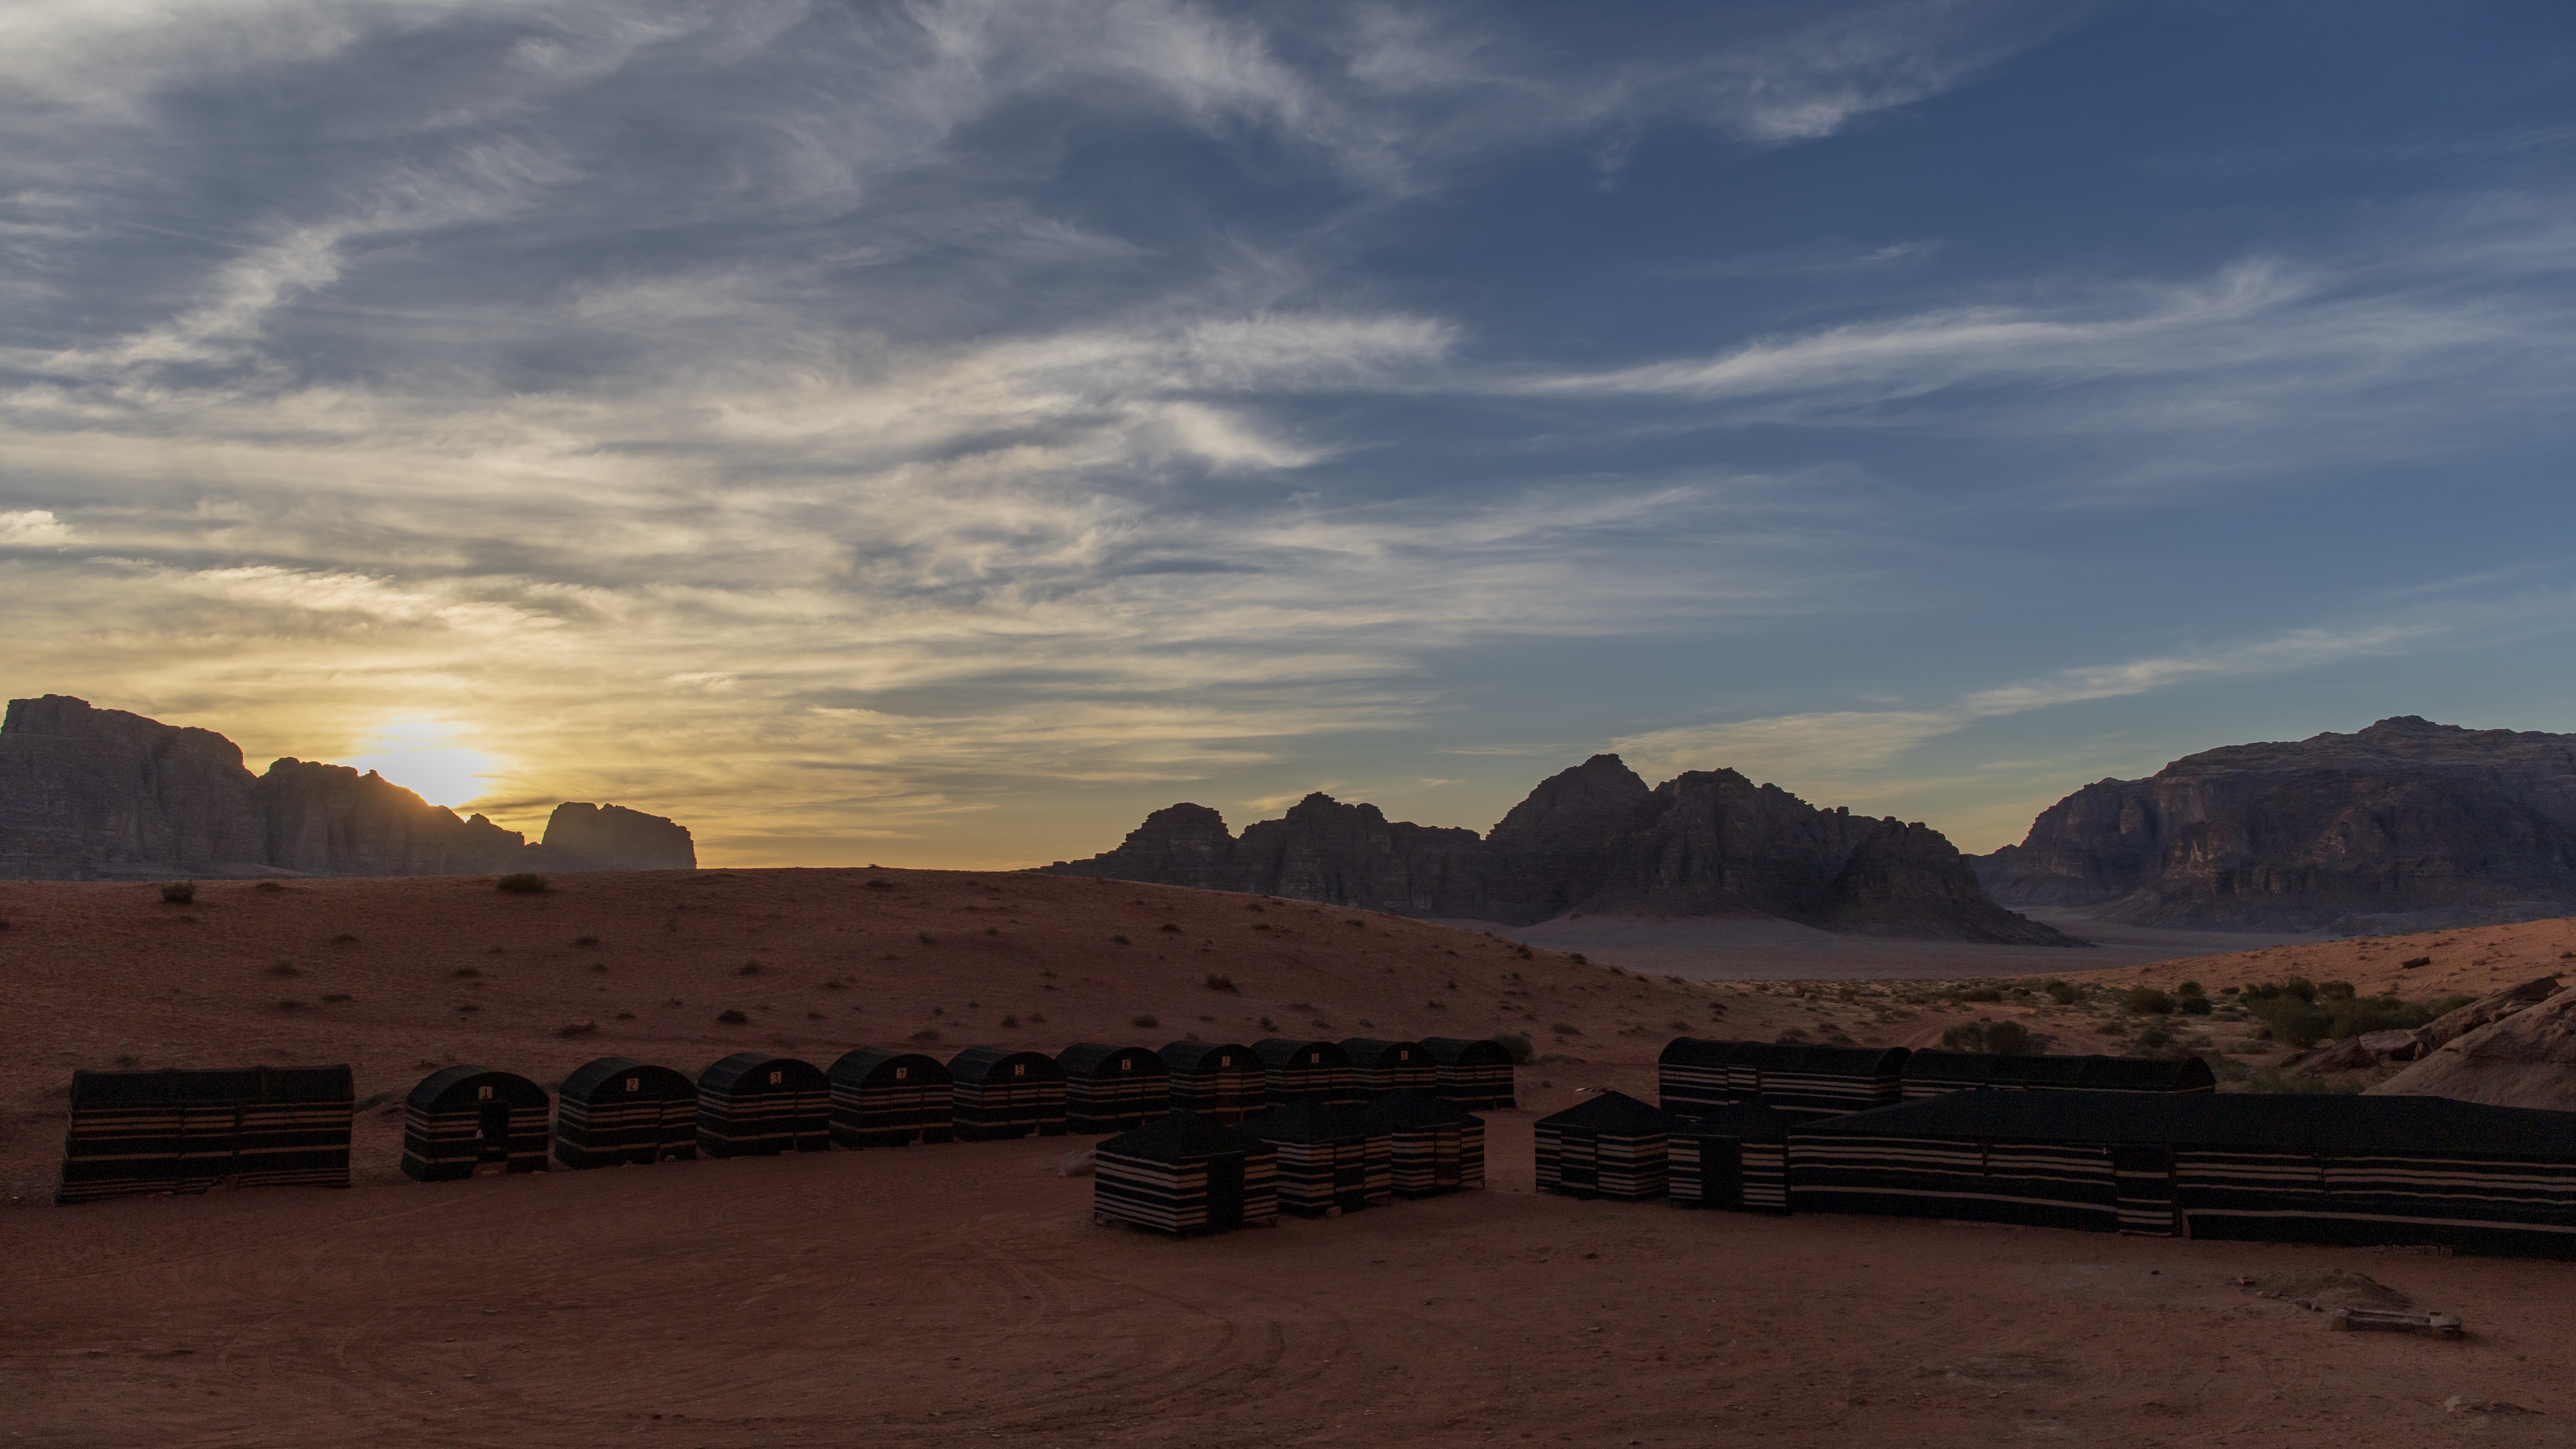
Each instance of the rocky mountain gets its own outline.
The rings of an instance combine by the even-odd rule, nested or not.
[[[2438,1041],[2399,1073],[2367,1089],[2370,1094],[2440,1096],[2470,1102],[2561,1111],[2576,1110],[2576,989],[2557,990],[2552,977],[2451,1015],[2466,1018],[2474,1009],[2484,1016],[2445,1040]],[[2418,1034],[2428,1034],[2452,1018],[2444,1018]]]
[[[255,777],[232,742],[210,731],[169,725],[65,696],[11,700],[0,726],[0,876],[27,879],[288,875],[347,876],[695,868],[694,846],[685,826],[623,807],[568,803],[558,806],[539,845],[478,815],[463,819],[368,771],[287,758]]]
[[[2068,796],[2037,817],[2025,841],[1977,860],[1977,874],[1995,899],[2019,905],[2082,905],[2119,920],[2191,927],[2340,930],[2373,934],[2576,914],[2576,735],[2461,729],[2409,716],[2383,720],[2355,734],[2321,734],[2305,741],[2231,746],[2179,759],[2145,780],[2101,780]]]
[[[1956,847],[1927,826],[1815,808],[1773,785],[1756,786],[1734,771],[1691,772],[1651,789],[1615,755],[1600,755],[1543,782],[1488,833],[1388,821],[1378,808],[1310,794],[1279,819],[1251,824],[1236,839],[1215,810],[1187,803],[1156,811],[1113,852],[1044,868],[1051,873],[1243,891],[1420,916],[1531,924],[1573,911],[1672,915],[1765,914],[1839,931],[2022,944],[2082,944],[1994,904]]]

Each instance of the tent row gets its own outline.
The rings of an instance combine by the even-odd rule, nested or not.
[[[1659,1093],[1664,1109],[1685,1113],[1701,1112],[1758,1099],[1775,1109],[1805,1117],[1840,1115],[1951,1092],[1985,1087],[2006,1089],[2215,1093],[2215,1076],[2200,1058],[2155,1059],[2096,1055],[2006,1055],[1926,1049],[1821,1046],[1682,1038],[1671,1041],[1659,1057]]]
[[[353,1077],[348,1065],[317,1067],[73,1072],[64,1160],[56,1202],[68,1204],[124,1195],[202,1192],[216,1186],[293,1185],[347,1187],[354,1106]]]
[[[1404,1198],[1416,1200],[1484,1185],[1484,1124],[1481,1118],[1424,1090],[1400,1089],[1353,1108],[1311,1100],[1284,1103],[1230,1125],[1193,1111],[1177,1109],[1153,1124],[1107,1139],[1096,1148],[1094,1210],[1098,1221],[1121,1222],[1181,1237],[1273,1222],[1280,1213],[1311,1217],[1338,1215]]]
[[[1607,1091],[1536,1124],[1539,1187],[1572,1196],[1634,1201],[1663,1196],[1685,1206],[1765,1212],[1831,1212],[1973,1220],[2156,1236],[2375,1245],[2434,1245],[2499,1254],[2576,1258],[2576,1113],[2487,1106],[2431,1097],[2249,1094],[2069,1089],[2041,1091],[1976,1088],[1827,1119],[1748,1101],[1689,1116]]]

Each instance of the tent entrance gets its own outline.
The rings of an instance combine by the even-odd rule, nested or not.
[[[1211,1158],[1207,1163],[1207,1227],[1213,1231],[1231,1230],[1243,1227],[1245,1207],[1244,1158],[1240,1155],[1228,1154]]]
[[[2126,1235],[2177,1236],[2174,1190],[2173,1150],[2167,1145],[2114,1145],[2110,1152],[2116,1188],[2118,1231]]]
[[[496,1165],[499,1170],[506,1170],[509,1152],[510,1128],[510,1108],[504,1102],[486,1102],[479,1105],[475,1149],[476,1168],[478,1176],[486,1165]]]
[[[1743,1154],[1741,1142],[1703,1140],[1700,1145],[1701,1201],[1702,1207],[1739,1208],[1743,1207]]]

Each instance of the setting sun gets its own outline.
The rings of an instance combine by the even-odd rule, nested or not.
[[[363,770],[375,770],[388,780],[421,795],[428,803],[456,808],[491,792],[489,778],[499,767],[481,751],[455,743],[460,726],[435,720],[408,719],[390,722],[376,729],[361,742],[361,753],[336,761]]]

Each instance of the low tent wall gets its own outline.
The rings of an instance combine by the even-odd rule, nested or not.
[[[574,1170],[620,1165],[648,1165],[696,1156],[697,1088],[681,1072],[614,1055],[589,1062],[566,1077],[557,1093],[553,1154],[555,1162]]]
[[[827,1150],[829,1143],[830,1084],[821,1070],[802,1060],[748,1051],[730,1055],[702,1071],[697,1080],[696,1141],[701,1156],[719,1159]]]
[[[1249,1047],[1233,1043],[1180,1042],[1167,1043],[1159,1052],[1167,1068],[1167,1102],[1170,1109],[1191,1111],[1230,1124],[1267,1105],[1266,1067]]]
[[[1386,1133],[1359,1119],[1358,1114],[1309,1101],[1281,1105],[1246,1118],[1236,1130],[1268,1145],[1277,1155],[1278,1211],[1309,1218],[1354,1211],[1389,1202],[1392,1194],[1391,1143]]]
[[[202,1192],[217,1184],[347,1186],[354,1099],[349,1066],[246,1069],[73,1072],[63,1164],[56,1201],[65,1204],[136,1194]]]
[[[1491,1039],[1424,1038],[1421,1045],[1432,1054],[1435,1071],[1435,1094],[1459,1107],[1473,1111],[1514,1109],[1517,1105],[1513,1062],[1507,1049]]]
[[[1678,1038],[1659,1057],[1659,1095],[1665,1110],[1689,1113],[1760,1098],[1775,1109],[1805,1116],[1823,1116],[1870,1110],[1902,1101],[1904,1074],[1910,1054],[1906,1049],[1819,1046]]]
[[[1909,1101],[1947,1092],[1989,1087],[2006,1089],[2215,1093],[2217,1080],[2206,1062],[2195,1055],[2169,1059],[2087,1055],[2002,1055],[1929,1049],[1912,1052],[1903,1073],[1902,1098]]]
[[[1437,1085],[1437,1064],[1426,1048],[1420,1043],[1354,1037],[1339,1043],[1351,1066],[1351,1081],[1354,1092],[1363,1099],[1372,1099],[1396,1091],[1433,1091]]]
[[[1107,1139],[1095,1149],[1094,1206],[1096,1221],[1126,1223],[1181,1237],[1273,1224],[1278,1217],[1276,1152],[1267,1144],[1193,1112],[1177,1109],[1151,1125]]]
[[[1790,1133],[1791,1200],[1796,1209],[1977,1219],[2161,1236],[2380,1245],[2435,1245],[2492,1253],[2576,1258],[2576,1114],[2494,1107],[2435,1098],[1990,1089],[1941,1095],[1860,1116],[1801,1124]]]
[[[401,1171],[419,1181],[430,1182],[465,1179],[487,1171],[522,1173],[544,1170],[548,1148],[548,1096],[542,1088],[523,1076],[482,1066],[460,1065],[437,1072],[420,1082],[407,1097]]]
[[[1484,1119],[1425,1092],[1407,1090],[1387,1094],[1355,1110],[1352,1115],[1371,1131],[1383,1131],[1389,1140],[1390,1180],[1393,1197],[1416,1199],[1485,1186]]]
[[[1637,1201],[1666,1196],[1668,1176],[1668,1136],[1687,1119],[1614,1091],[1604,1091],[1566,1110],[1539,1120],[1534,1127],[1538,1190],[1583,1198]]]
[[[1097,1043],[1079,1043],[1059,1053],[1055,1061],[1064,1078],[1066,1131],[1084,1134],[1120,1132],[1141,1128],[1150,1119],[1159,1118],[1169,1111],[1169,1071],[1161,1055],[1144,1047],[1120,1047]]]
[[[1789,1129],[1802,1119],[1758,1103],[1743,1103],[1694,1114],[1671,1130],[1668,1140],[1668,1193],[1675,1205],[1696,1208],[1785,1214],[1789,1211],[1787,1159]]]
[[[1273,1106],[1298,1102],[1315,1102],[1331,1106],[1357,1106],[1360,1098],[1353,1080],[1349,1058],[1337,1042],[1270,1038],[1254,1043],[1254,1051],[1264,1064],[1266,1099]]]
[[[979,1045],[958,1052],[947,1065],[952,1079],[955,1137],[965,1141],[1014,1139],[1029,1136],[1062,1136],[1067,1130],[1065,1085],[1062,1072],[1054,1060],[1041,1054]]]
[[[829,1070],[829,1139],[834,1145],[852,1149],[952,1141],[955,1116],[953,1081],[946,1065],[927,1055],[882,1048],[859,1048],[842,1055]]]

